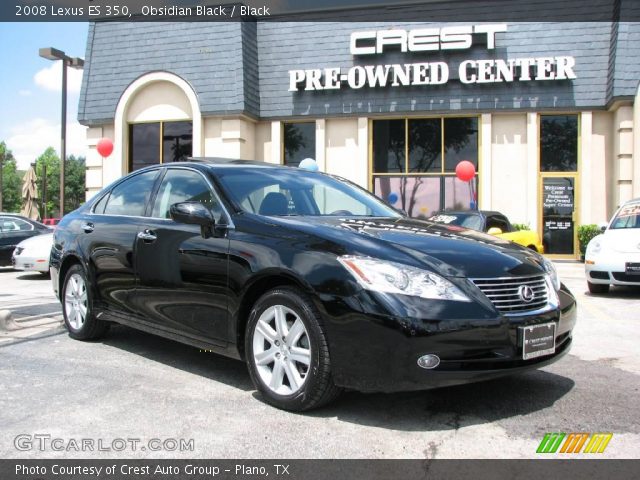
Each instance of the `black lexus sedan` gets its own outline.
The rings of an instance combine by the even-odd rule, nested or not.
[[[76,211],[64,217],[55,233],[51,259],[52,284],[62,302],[65,322],[71,337],[83,340],[99,338],[115,322],[246,361],[253,382],[267,402],[284,409],[299,411],[318,407],[334,399],[342,389],[385,392],[426,389],[483,380],[545,366],[569,352],[576,315],[575,297],[560,282],[552,263],[528,249],[477,231],[408,218],[359,187],[331,175],[256,162],[213,160],[165,164],[139,170],[113,183]]]

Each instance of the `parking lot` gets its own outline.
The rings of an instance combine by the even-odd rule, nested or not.
[[[431,391],[393,394],[346,393],[334,404],[312,413],[296,414],[279,411],[263,403],[253,389],[245,364],[123,327],[115,327],[104,340],[88,344],[70,339],[61,325],[60,309],[46,277],[0,269],[0,310],[11,310],[15,321],[14,329],[0,331],[0,456],[4,458],[176,458],[536,458],[536,449],[546,432],[613,432],[613,437],[602,458],[640,458],[640,289],[614,289],[607,296],[588,295],[581,263],[557,263],[560,276],[578,298],[579,311],[572,352],[558,363],[539,371],[495,381]],[[16,435],[41,435],[62,439],[61,450],[34,442],[31,447],[15,448]],[[106,450],[79,451],[71,445],[74,438],[101,441]],[[117,449],[113,439],[140,439],[136,448]],[[150,452],[149,439],[160,439],[161,447]],[[192,448],[178,451],[168,439]]]

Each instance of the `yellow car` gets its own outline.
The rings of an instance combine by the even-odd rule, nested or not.
[[[492,235],[514,242],[542,254],[545,251],[539,235],[535,232],[530,230],[516,230],[505,215],[494,211],[473,211],[441,211],[427,219],[434,222],[448,224],[485,232]]]

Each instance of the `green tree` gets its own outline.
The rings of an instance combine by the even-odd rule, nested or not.
[[[11,151],[7,147],[3,140],[0,144],[0,162],[2,162],[2,210],[6,212],[19,212],[22,204],[21,194],[22,180],[22,175],[17,169],[16,161]]]
[[[65,212],[70,212],[78,208],[85,200],[85,191],[86,169],[84,157],[77,157],[70,155],[67,159],[65,174]]]
[[[53,147],[49,147],[36,159],[36,173],[38,180],[38,184],[41,197],[46,194],[46,202],[45,211],[40,213],[42,217],[57,217],[59,214],[59,184],[60,165],[59,158]],[[46,181],[43,179],[46,171]]]
[[[43,173],[46,166],[46,211],[42,213],[48,217],[59,216],[59,204],[60,200],[59,196],[60,184],[60,158],[56,152],[52,147],[48,147],[36,161],[36,173],[39,179],[39,186],[41,195],[43,195]],[[65,212],[67,213],[77,208],[84,202],[85,194],[85,161],[84,157],[76,157],[72,155],[67,158],[65,173]]]

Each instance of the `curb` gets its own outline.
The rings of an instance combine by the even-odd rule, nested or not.
[[[15,323],[12,314],[10,310],[0,310],[0,331],[11,331],[18,330],[22,327]]]

